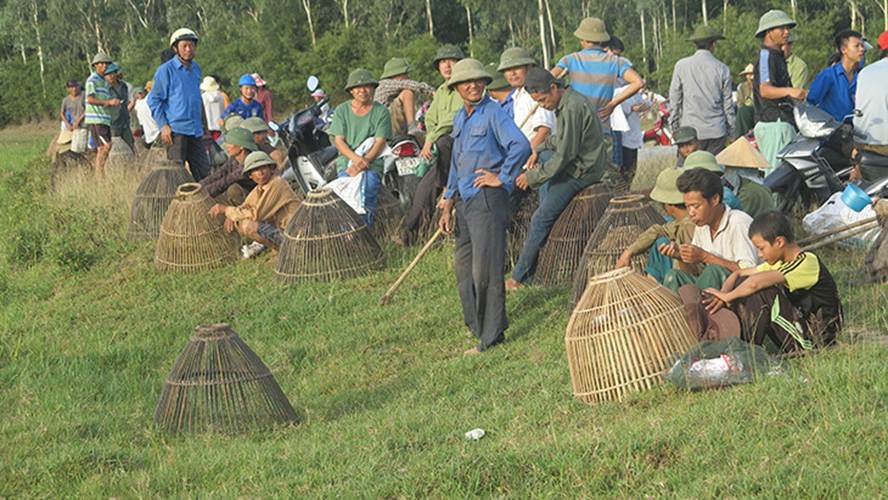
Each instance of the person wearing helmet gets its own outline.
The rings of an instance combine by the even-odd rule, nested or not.
[[[166,145],[168,159],[187,162],[194,180],[199,181],[208,175],[210,162],[204,142],[203,113],[200,85],[202,76],[200,67],[194,59],[198,37],[192,30],[185,28],[174,31],[170,39],[170,47],[176,55],[158,67],[153,77],[154,87],[148,95],[148,103],[153,117],[160,128],[162,142]]]
[[[374,93],[374,100],[388,107],[392,120],[392,133],[394,137],[402,136],[408,134],[418,137],[422,134],[416,120],[416,113],[424,100],[433,96],[435,89],[428,84],[411,79],[409,74],[412,68],[407,59],[396,57],[386,62],[379,83]]]
[[[230,205],[239,205],[247,195],[256,185],[249,177],[243,174],[243,166],[247,155],[259,149],[249,130],[241,127],[231,129],[225,134],[223,140],[223,145],[228,156],[222,166],[216,169],[209,175],[200,181],[201,185],[205,188],[208,194],[221,202],[226,202]]]
[[[95,70],[86,81],[86,102],[84,122],[88,127],[96,146],[95,170],[97,177],[102,178],[104,174],[104,165],[111,148],[111,108],[120,105],[120,101],[111,94],[109,86],[103,75],[112,63],[111,57],[103,53],[99,53],[92,59],[92,64]]]
[[[256,99],[257,83],[253,76],[249,74],[245,74],[240,77],[238,84],[240,88],[241,97],[230,104],[222,113],[222,119],[233,113],[238,115],[245,119],[252,117],[264,117],[264,110],[262,105]]]
[[[258,117],[252,117],[243,121],[240,126],[246,129],[252,133],[254,141],[259,151],[263,151],[275,160],[282,168],[287,159],[285,152],[271,144],[269,140],[269,133],[271,130],[268,123],[262,118]]]

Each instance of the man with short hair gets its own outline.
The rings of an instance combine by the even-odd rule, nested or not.
[[[112,137],[120,137],[129,146],[131,150],[134,150],[134,141],[131,126],[129,90],[127,84],[121,78],[120,66],[115,63],[111,63],[107,68],[103,76],[108,83],[111,95],[119,100],[120,104],[111,108],[112,119],[111,126],[111,133]]]
[[[228,156],[223,164],[200,182],[210,196],[220,199],[230,205],[239,205],[250,191],[255,187],[256,183],[243,173],[243,165],[248,154],[259,149],[253,139],[252,134],[248,129],[238,127],[228,131],[223,137],[223,145]]]
[[[334,138],[334,143],[340,154],[336,160],[339,177],[354,177],[364,172],[362,186],[363,206],[365,210],[363,217],[369,227],[373,225],[382,178],[383,162],[379,156],[385,147],[387,140],[391,138],[391,119],[388,109],[380,103],[373,101],[373,94],[378,82],[368,70],[359,67],[349,74],[345,90],[351,94],[352,99],[341,104],[335,110],[329,132]]]
[[[567,88],[549,72],[537,67],[533,67],[528,70],[523,83],[530,96],[542,107],[556,115],[555,132],[536,148],[553,151],[552,157],[540,164],[533,163],[517,177],[515,184],[520,189],[539,188],[539,207],[533,212],[529,231],[512,274],[505,284],[507,289],[519,289],[533,274],[540,248],[545,242],[553,225],[573,197],[589,185],[601,181],[608,161],[607,146],[596,111],[589,100],[571,88]]]
[[[427,161],[431,162],[431,167],[427,170],[414,193],[412,204],[398,231],[393,240],[396,245],[406,245],[414,242],[423,223],[433,218],[439,193],[445,187],[450,166],[453,139],[450,135],[453,127],[453,117],[464,105],[459,93],[451,89],[447,84],[451,76],[453,65],[464,57],[462,50],[455,45],[446,45],[439,48],[433,61],[434,66],[444,81],[437,89],[425,117],[426,132],[425,141],[420,154]]]
[[[888,78],[888,30],[881,33],[877,40],[878,47],[881,51],[880,59],[867,65],[859,74],[855,98],[856,106],[862,112],[853,119],[857,147],[867,151],[871,151],[888,157],[888,127],[884,124],[888,123],[888,94],[885,89]]]
[[[663,285],[675,292],[683,285],[694,284],[701,288],[720,288],[727,276],[738,269],[754,266],[758,261],[756,251],[747,234],[752,218],[744,212],[731,209],[722,202],[723,186],[721,179],[717,174],[702,168],[694,168],[684,172],[677,178],[677,186],[683,197],[690,218],[696,226],[692,243],[679,245],[672,243],[659,247],[660,252],[685,264],[703,266],[697,276],[675,267],[665,275]]]
[[[795,132],[793,110],[793,100],[803,100],[807,94],[803,88],[793,86],[782,48],[787,41],[790,31],[797,24],[784,11],[772,10],[764,14],[760,19],[756,37],[763,39],[758,61],[754,69],[754,83],[753,88],[757,122],[754,128],[754,134],[759,148],[773,169],[777,167],[777,153],[794,138]]]
[[[610,135],[609,118],[615,107],[634,95],[643,87],[643,81],[627,59],[606,51],[606,45],[611,38],[602,19],[592,17],[583,19],[574,34],[580,41],[582,50],[563,57],[551,71],[557,79],[566,73],[570,78],[572,88],[589,99],[598,110],[604,131]],[[615,88],[619,85],[618,79],[623,79],[627,84],[627,89],[618,96],[614,97]]]
[[[283,166],[287,159],[283,151],[279,150],[269,142],[268,137],[269,127],[262,117],[249,117],[240,124],[240,127],[245,128],[253,134],[253,139],[259,150],[264,152],[274,159],[277,163],[279,167]]]
[[[209,158],[204,142],[202,99],[200,89],[201,77],[201,68],[194,59],[198,37],[191,29],[183,28],[174,32],[170,39],[170,47],[175,52],[175,56],[159,66],[153,78],[154,85],[152,90],[148,95],[148,102],[152,116],[161,129],[161,139],[167,147],[168,159],[187,162],[192,175],[197,182],[209,174]]]
[[[85,118],[84,97],[81,92],[81,86],[79,82],[75,80],[69,80],[66,85],[67,95],[62,101],[59,116],[64,125],[67,130],[72,131],[81,127]]]
[[[451,211],[456,208],[457,239],[454,254],[454,264],[465,323],[478,339],[477,346],[465,351],[465,355],[477,354],[503,341],[508,324],[506,313],[503,275],[506,245],[506,229],[510,220],[509,193],[513,188],[516,178],[531,152],[529,143],[510,117],[484,91],[485,85],[493,79],[476,59],[464,59],[454,65],[448,86],[458,92],[465,105],[453,120],[453,151],[439,226],[444,233],[451,234],[454,228]]]
[[[725,142],[730,135],[735,119],[735,115],[730,68],[714,56],[717,41],[725,39],[723,35],[711,26],[699,25],[689,39],[696,47],[696,51],[693,55],[680,59],[675,65],[669,92],[669,119],[672,130],[676,130],[683,125],[693,127],[697,132],[701,149],[717,154],[725,148]]]
[[[786,43],[782,46],[782,50],[793,87],[800,88],[807,88],[809,80],[809,67],[804,61],[793,52],[794,45],[797,39],[794,33],[790,31]]]
[[[835,37],[835,52],[831,60],[831,64],[816,75],[807,95],[807,102],[814,105],[827,112],[840,122],[848,120],[852,117],[855,106],[854,98],[860,66],[863,61],[865,50],[861,33],[853,30],[842,30]]]
[[[120,104],[120,100],[112,96],[109,85],[104,77],[104,73],[113,60],[107,55],[101,52],[91,60],[94,71],[86,81],[86,102],[84,120],[95,142],[97,152],[95,162],[95,171],[98,178],[104,178],[104,166],[111,148],[111,127],[112,117],[110,108]]]
[[[256,82],[252,75],[248,74],[243,74],[239,80],[239,85],[241,96],[230,104],[223,112],[221,116],[220,125],[224,122],[224,118],[231,114],[236,114],[245,119],[252,117],[264,117],[264,112],[262,104],[255,99],[257,87]]]

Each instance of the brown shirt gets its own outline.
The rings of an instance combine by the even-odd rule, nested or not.
[[[299,204],[296,195],[285,180],[279,176],[274,176],[265,186],[256,186],[248,195],[243,204],[237,207],[226,207],[225,212],[225,217],[236,222],[247,220],[270,223],[282,229],[286,227]]]
[[[635,256],[648,251],[659,237],[663,236],[679,244],[691,244],[696,225],[687,217],[682,219],[670,221],[665,224],[657,224],[650,227],[639,236],[629,248],[632,255]]]

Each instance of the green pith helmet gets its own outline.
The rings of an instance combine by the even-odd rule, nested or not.
[[[238,127],[230,130],[224,136],[224,143],[227,144],[239,146],[252,151],[256,151],[258,148],[254,141],[252,132],[242,127]]]
[[[453,59],[460,60],[464,58],[465,56],[462,50],[458,46],[452,45],[445,45],[438,48],[435,57],[433,61],[433,65],[437,70],[438,62],[445,59]]]
[[[262,118],[256,117],[251,117],[244,120],[239,126],[249,131],[254,134],[257,133],[267,131],[269,128],[268,124]]]
[[[719,165],[714,155],[707,151],[695,151],[686,158],[682,168],[685,170],[696,168],[701,168],[720,174],[724,173],[724,168]]]
[[[385,79],[408,73],[410,71],[411,67],[406,58],[393,58],[385,63],[382,75],[381,75],[380,79]]]
[[[345,90],[348,91],[356,87],[368,85],[378,86],[378,81],[373,76],[371,72],[363,68],[359,68],[354,70],[349,74]]]
[[[501,55],[499,65],[496,69],[496,71],[502,71],[520,66],[535,65],[536,63],[528,50],[522,47],[513,47],[505,50]]]
[[[505,79],[504,75],[497,70],[498,63],[491,63],[487,65],[487,70],[493,78],[490,83],[485,86],[489,90],[495,90],[510,89],[511,87],[507,80]]]
[[[699,42],[721,40],[726,39],[720,31],[711,26],[705,25],[698,25],[688,40],[692,42]]]
[[[451,78],[447,83],[448,88],[452,90],[457,84],[474,80],[483,80],[487,84],[492,81],[492,77],[485,69],[482,63],[475,59],[467,58],[459,61],[453,66]]]
[[[253,170],[266,166],[276,167],[277,165],[275,161],[266,153],[261,151],[254,151],[245,158],[243,170],[243,174],[246,175]]]
[[[95,65],[101,63],[111,64],[113,61],[107,54],[103,52],[98,52],[92,60],[91,65]]]
[[[655,186],[649,195],[652,200],[665,204],[678,205],[684,203],[683,194],[677,189],[677,179],[684,171],[680,169],[671,167],[661,171],[656,180]]]
[[[674,144],[678,145],[685,144],[697,140],[697,134],[696,130],[692,127],[681,127],[674,133],[673,140]]]
[[[787,13],[781,10],[770,10],[761,16],[755,37],[762,38],[768,30],[779,27],[786,26],[793,29],[797,24]]]
[[[223,121],[223,133],[234,129],[240,127],[244,120],[241,116],[233,113],[225,117]]]
[[[589,17],[583,19],[577,29],[575,30],[574,35],[581,40],[597,43],[604,43],[610,40],[610,36],[607,31],[604,21],[595,17]]]

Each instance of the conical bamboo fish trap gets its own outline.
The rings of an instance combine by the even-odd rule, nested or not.
[[[537,192],[528,192],[519,199],[517,208],[513,213],[509,227],[507,243],[507,257],[512,264],[516,263],[520,255],[524,243],[528,234],[533,213],[539,206],[539,198]]]
[[[572,284],[575,273],[580,264],[584,247],[608,205],[612,193],[605,183],[598,183],[588,187],[576,195],[566,207],[552,228],[546,242],[540,251],[537,267],[534,277],[534,283],[545,287],[566,286]]]
[[[888,281],[888,218],[880,219],[881,232],[865,257],[861,275],[863,283],[880,283]]]
[[[140,170],[150,171],[154,167],[168,161],[167,151],[162,145],[156,144],[147,150],[140,158],[138,163]]]
[[[325,281],[350,278],[365,275],[384,266],[384,256],[382,250],[361,217],[328,188],[323,188],[309,192],[294,214],[283,234],[283,240],[273,272],[283,281],[289,283],[308,281]]]
[[[588,280],[593,276],[613,270],[620,255],[643,231],[655,224],[661,224],[666,222],[644,195],[631,194],[612,198],[608,207],[585,246],[581,262],[574,279],[573,303],[575,304],[582,294]],[[642,273],[647,263],[647,255],[643,254],[632,258],[632,267]]]
[[[166,381],[154,415],[155,426],[172,433],[212,431],[235,433],[261,428],[276,424],[297,421],[297,415],[269,369],[229,326],[224,324],[199,325],[183,351],[177,359]]]
[[[629,393],[646,389],[660,383],[662,373],[667,367],[670,356],[687,351],[696,341],[689,327],[683,306],[677,297],[664,287],[627,268],[623,268],[596,276],[589,281],[587,288],[570,318],[565,337],[567,355],[574,396],[587,403],[621,400]]]
[[[132,206],[128,234],[131,239],[156,239],[159,235],[160,226],[169,205],[176,193],[177,187],[185,183],[193,182],[193,179],[180,162],[172,161],[164,161],[153,168],[137,189]]]
[[[373,225],[371,232],[378,242],[384,241],[397,232],[400,222],[404,215],[400,200],[387,188],[384,186],[379,189],[378,203]]]
[[[174,199],[172,200],[161,224],[155,255],[155,267],[160,271],[170,271],[187,272],[213,268],[229,262],[237,260],[239,240],[237,233],[229,233],[224,230],[224,216],[211,216],[209,212],[214,203],[212,199],[199,183],[185,183],[178,188]]]
[[[132,172],[138,170],[139,164],[133,151],[127,143],[120,137],[112,137],[112,145],[105,165],[107,170],[114,174],[120,174]]]

